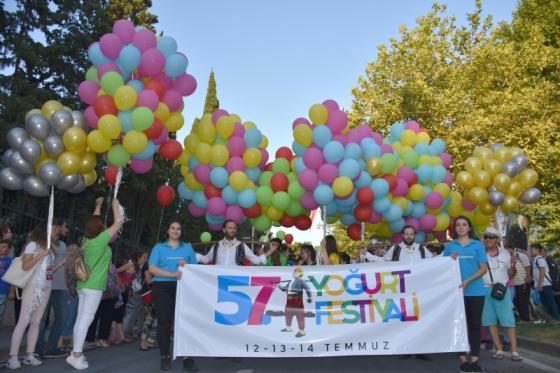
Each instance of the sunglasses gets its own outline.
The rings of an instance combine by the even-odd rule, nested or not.
[[[484,236],[483,237],[483,238],[488,240],[493,239],[497,239],[497,237],[495,236],[490,236],[486,235]]]

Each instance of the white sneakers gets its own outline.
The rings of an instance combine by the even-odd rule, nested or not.
[[[38,359],[32,354],[27,354],[23,359],[23,365],[25,365],[38,366],[42,364],[42,361]],[[22,367],[22,365],[19,360],[18,356],[10,356],[7,362],[6,366],[7,368],[12,370],[14,369],[18,369]]]
[[[66,359],[66,362],[74,368],[78,370],[81,370],[89,368],[88,363],[83,354],[76,358],[72,352]]]
[[[10,356],[7,362],[6,366],[7,368],[12,370],[21,368],[22,366],[19,360],[18,356]]]

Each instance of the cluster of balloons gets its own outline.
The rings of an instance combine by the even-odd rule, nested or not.
[[[269,158],[267,150],[268,139],[258,130],[253,122],[242,122],[239,116],[220,109],[211,114],[205,114],[200,120],[197,131],[188,135],[184,141],[185,148],[178,159],[184,179],[177,188],[181,200],[189,201],[188,208],[189,213],[196,217],[204,216],[211,230],[220,230],[225,219],[240,223],[247,217],[253,218],[261,214],[257,203],[255,190],[263,169]]]
[[[464,161],[464,170],[456,175],[455,182],[463,189],[466,207],[472,209],[474,205],[485,214],[492,215],[499,208],[505,213],[519,211],[520,203],[529,204],[539,202],[542,193],[535,186],[538,180],[538,175],[536,171],[528,167],[528,160],[522,149],[509,147],[497,143],[489,147],[477,146],[470,157]]]
[[[12,190],[23,190],[31,195],[39,197],[49,195],[49,185],[72,193],[78,193],[94,183],[97,178],[95,170],[96,164],[96,155],[86,147],[86,128],[85,119],[81,112],[72,110],[58,102],[52,100],[44,103],[40,109],[30,110],[25,117],[25,128],[15,127],[7,133],[7,142],[10,148],[3,153],[2,161],[5,166],[0,172],[0,183],[4,188]]]
[[[186,72],[188,61],[185,55],[177,51],[177,42],[170,36],[158,36],[150,30],[126,20],[117,20],[114,25],[112,33],[105,34],[88,48],[88,57],[93,65],[86,73],[86,80],[81,83],[78,89],[78,93],[82,101],[88,105],[84,113],[88,125],[92,130],[87,137],[87,144],[92,151],[99,154],[106,153],[109,164],[119,167],[123,167],[130,163],[131,169],[137,173],[146,173],[152,168],[153,156],[157,151],[165,159],[174,160],[181,154],[182,148],[180,142],[169,138],[169,134],[177,131],[184,125],[183,111],[183,96],[190,96],[196,90],[196,80]]]

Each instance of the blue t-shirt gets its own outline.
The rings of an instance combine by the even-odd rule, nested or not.
[[[4,295],[8,294],[11,285],[5,282],[1,279],[7,271],[11,264],[13,259],[9,257],[4,257],[6,258],[0,258],[0,294]]]
[[[186,261],[189,264],[197,264],[196,255],[191,246],[191,245],[183,242],[176,248],[171,247],[167,242],[156,244],[153,248],[148,263],[150,265],[154,265],[160,269],[170,272],[176,272],[179,267],[178,262],[182,260]],[[157,282],[161,281],[172,282],[177,280],[173,277],[168,277],[154,276],[152,280]]]
[[[480,268],[480,264],[488,262],[487,254],[483,245],[479,240],[470,240],[464,247],[457,241],[448,242],[445,246],[443,254],[445,257],[455,253],[459,254],[458,258],[462,281],[466,280],[476,273]],[[486,293],[482,276],[473,281],[463,290],[464,296],[485,296]]]

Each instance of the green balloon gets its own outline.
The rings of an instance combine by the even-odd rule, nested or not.
[[[284,240],[286,234],[283,230],[279,230],[278,232],[277,230],[276,237],[279,238],[280,240]]]
[[[409,167],[414,169],[414,168],[418,167],[419,157],[416,151],[411,149],[408,149],[403,152],[402,157],[404,164]]]
[[[276,208],[282,211],[285,211],[289,206],[291,202],[291,198],[287,192],[280,191],[275,193],[274,194],[272,198],[272,205]]]
[[[113,71],[109,71],[102,76],[101,81],[101,88],[109,95],[113,96],[118,88],[124,85],[124,81],[122,77],[119,73]]]
[[[294,173],[292,172],[287,175],[289,182],[289,183],[296,182],[299,180],[297,175]]]
[[[336,223],[339,219],[339,217],[337,216],[328,216],[327,218],[327,222],[328,224],[332,224]]]
[[[262,235],[259,239],[259,242],[268,242],[268,239],[266,235]]]
[[[97,76],[97,71],[98,71],[96,67],[93,66],[89,68],[86,73],[86,80],[95,81],[93,82],[99,83],[99,80]]]
[[[288,161],[284,158],[278,158],[273,162],[272,171],[274,173],[279,172],[284,173],[286,174],[290,172],[290,165]]]
[[[108,152],[107,156],[109,163],[115,166],[119,167],[123,167],[127,165],[130,159],[130,155],[124,148],[121,144],[117,144],[112,146]]]
[[[260,176],[259,180],[259,184],[262,186],[270,186],[271,180],[272,175],[273,177],[273,173],[269,171],[264,171]]]
[[[140,107],[133,110],[131,118],[133,129],[140,131],[144,131],[151,127],[154,120],[154,114],[149,108],[145,107]]]
[[[203,232],[200,236],[200,241],[204,243],[211,241],[211,234],[208,232]]]
[[[253,220],[253,225],[257,231],[264,232],[268,231],[269,230],[271,226],[271,222],[269,218],[265,215],[262,215]]]
[[[297,200],[298,200],[298,202],[305,192],[305,189],[300,185],[298,181],[292,181],[294,182],[290,182],[288,189],[288,193],[293,200]]]
[[[220,137],[216,136],[215,140],[215,144],[219,144],[227,146],[227,140],[224,139]]]
[[[270,187],[266,186],[261,186],[257,188],[256,194],[257,198],[257,202],[263,206],[269,206],[271,205],[274,193]]]
[[[381,158],[382,162],[382,169],[384,173],[389,173],[393,172],[396,168],[398,164],[398,160],[397,159],[393,154],[388,153],[384,154],[383,154]]]

